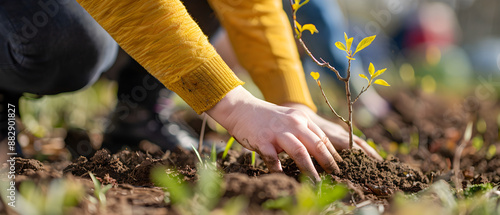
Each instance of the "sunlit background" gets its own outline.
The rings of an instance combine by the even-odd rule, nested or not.
[[[436,102],[437,120],[441,120],[461,111],[468,101],[472,101],[491,111],[475,116],[474,122],[478,135],[489,129],[493,130],[493,138],[488,139],[489,144],[499,144],[498,127],[500,123],[498,96],[500,89],[500,9],[500,2],[495,0],[450,0],[444,1],[390,0],[348,0],[330,1],[324,0],[332,10],[325,9],[325,14],[331,15],[332,22],[340,23],[334,31],[336,38],[343,39],[343,31],[353,38],[356,45],[364,36],[377,35],[376,39],[371,46],[362,52],[353,68],[354,77],[353,81],[362,86],[364,80],[357,77],[357,73],[366,72],[370,61],[377,69],[388,68],[383,77],[390,83],[391,87],[378,86],[371,89],[362,102],[356,105],[355,121],[360,130],[357,134],[368,139],[373,138],[377,144],[383,144],[383,149],[392,153],[400,149],[397,145],[402,142],[419,144],[422,140],[417,134],[423,129],[416,125],[416,131],[399,132],[401,142],[379,139],[363,133],[364,128],[375,127],[384,121],[385,113],[394,107],[395,102],[407,97],[419,100],[416,96]],[[26,95],[21,102],[21,112],[23,125],[19,140],[28,155],[52,156],[52,158],[68,158],[68,153],[64,153],[64,138],[68,128],[78,128],[87,131],[94,146],[98,147],[102,138],[102,134],[109,123],[107,117],[113,109],[116,102],[116,82],[103,77],[96,84],[81,91],[34,99]],[[333,105],[340,113],[345,114],[345,96],[342,85],[328,71],[322,70],[322,82]],[[319,108],[319,113],[333,119],[316,84],[308,74],[316,68],[304,57],[305,73],[314,99]],[[248,83],[244,86],[254,93],[259,94],[258,90],[240,67],[234,69]],[[383,132],[389,132],[393,136],[399,125],[385,121]],[[178,105],[177,110],[194,114],[178,97],[172,98]],[[318,27],[319,34],[305,37],[306,43],[308,38],[325,36],[325,30]],[[348,59],[332,60],[319,55],[332,63],[341,62]],[[387,105],[376,99],[378,93],[386,101]],[[449,139],[447,127],[440,135]],[[456,131],[461,132],[463,127],[460,123]],[[480,135],[481,141],[485,141],[485,137]],[[289,8],[286,0],[284,7]],[[299,13],[299,17],[308,15]],[[343,53],[339,49],[337,55]],[[419,115],[413,119],[418,121]]]

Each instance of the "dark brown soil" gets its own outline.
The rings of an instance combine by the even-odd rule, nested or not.
[[[460,156],[459,177],[463,180],[463,186],[490,182],[496,185],[500,184],[500,132],[498,119],[500,112],[500,104],[495,100],[481,100],[475,97],[457,98],[424,94],[417,91],[403,91],[388,97],[392,106],[391,112],[372,127],[362,129],[365,134],[386,149],[394,148],[394,143],[400,143],[395,147],[410,146],[409,152],[403,153],[397,150],[392,152],[400,158],[403,162],[420,169],[429,179],[431,183],[441,179],[451,182],[454,176],[453,167],[453,160],[455,156]],[[465,143],[466,147],[461,155],[455,154],[458,146],[462,142],[465,135],[465,129],[468,123],[473,123],[472,136],[480,138],[484,145],[480,148],[473,147],[470,141]],[[494,145],[497,153],[490,157],[486,155],[487,148]],[[480,121],[484,126],[483,130],[477,128]],[[412,142],[417,144],[411,146]]]
[[[344,161],[338,163],[342,173],[331,176],[332,180],[346,184],[352,191],[350,196],[344,200],[354,203],[369,200],[374,203],[388,204],[391,197],[397,192],[414,193],[426,188],[432,183],[441,179],[452,183],[454,176],[452,162],[457,147],[463,137],[466,124],[470,121],[484,120],[488,128],[483,131],[474,130],[472,136],[481,136],[485,144],[480,150],[468,144],[461,156],[460,171],[459,176],[464,186],[489,182],[500,185],[500,154],[498,149],[496,155],[486,158],[486,148],[495,143],[500,150],[498,139],[498,126],[495,118],[488,115],[498,116],[499,111],[498,104],[492,104],[469,99],[456,102],[410,92],[394,95],[391,101],[393,109],[389,115],[369,128],[361,128],[365,135],[384,147],[390,153],[395,154],[397,158],[390,156],[386,161],[375,161],[358,150],[344,151],[340,153]],[[198,178],[196,167],[197,159],[193,152],[181,150],[152,155],[147,153],[125,151],[112,155],[102,149],[89,159],[82,157],[71,163],[43,163],[30,159],[16,158],[16,184],[32,178],[37,184],[56,178],[64,177],[84,185],[88,195],[93,195],[93,187],[87,172],[92,172],[105,184],[112,184],[113,188],[106,194],[108,201],[106,209],[107,214],[155,214],[176,213],[169,204],[165,203],[163,190],[154,186],[149,177],[151,169],[159,165],[166,165],[184,175],[183,180],[192,184],[197,182]],[[245,196],[249,201],[248,213],[273,213],[277,211],[266,211],[258,206],[268,200],[295,194],[300,186],[299,179],[300,173],[293,160],[282,154],[280,158],[283,166],[284,174],[270,174],[259,158],[255,166],[251,165],[250,153],[230,151],[228,157],[222,161],[220,153],[217,161],[219,169],[224,172],[224,189],[223,202],[235,196]],[[85,200],[71,213],[78,214],[99,214],[98,209],[89,200]],[[390,150],[396,142],[398,147],[417,141],[418,144],[404,153],[399,150]]]
[[[338,175],[333,176],[336,181],[348,184],[350,188],[354,188],[356,194],[357,200],[363,200],[367,199],[378,200],[388,198],[398,191],[402,191],[406,193],[414,193],[422,190],[428,187],[429,180],[420,170],[412,168],[406,164],[400,163],[397,158],[393,158],[383,161],[377,161],[369,157],[360,150],[344,150],[339,153],[344,160],[338,164],[342,172]]]
[[[140,152],[123,151],[111,156],[107,150],[99,150],[92,158],[88,159],[82,156],[73,163],[64,169],[64,173],[71,173],[76,176],[86,177],[89,178],[88,172],[92,172],[97,177],[102,179],[106,178],[106,182],[110,183],[115,181],[119,183],[124,183],[139,186],[143,186],[152,185],[150,178],[149,180],[150,171],[153,167],[165,164],[159,159],[154,159],[151,155]]]
[[[296,189],[299,187],[299,183],[295,180],[283,174],[266,174],[259,177],[249,177],[248,175],[239,173],[229,173],[224,176],[226,187],[226,191],[223,197],[229,198],[239,196],[244,196],[249,198],[250,204],[255,204],[259,205],[270,199],[276,199],[280,197],[289,196],[295,194]]]

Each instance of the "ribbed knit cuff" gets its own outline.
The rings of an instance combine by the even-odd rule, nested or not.
[[[200,114],[210,109],[222,99],[226,94],[237,86],[244,84],[231,70],[222,59],[219,55],[215,55],[214,57],[194,70],[180,77],[179,81],[170,84],[169,88],[176,93],[199,114]]]

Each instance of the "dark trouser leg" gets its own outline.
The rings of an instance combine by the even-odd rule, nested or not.
[[[155,78],[148,73],[145,69],[131,58],[127,66],[119,72],[118,79],[118,91],[117,95],[118,101],[117,106],[112,116],[111,122],[104,137],[103,148],[107,148],[114,153],[125,147],[135,150],[139,149],[139,143],[143,140],[147,140],[158,145],[164,150],[169,150],[181,145],[181,146],[190,148],[189,143],[195,140],[189,136],[194,136],[188,127],[182,124],[173,122],[168,119],[171,107],[166,104],[162,104],[162,97],[167,97],[172,93],[167,89]],[[196,20],[206,35],[213,35],[219,27],[219,24],[206,0],[185,0],[184,4],[193,18]]]
[[[40,95],[53,94],[81,89],[96,80],[101,73],[113,64],[117,51],[117,45],[114,41],[75,0],[13,0],[11,1],[0,1],[0,93],[7,103],[17,106],[18,100],[21,94],[26,92]],[[6,104],[2,103],[0,111],[0,141],[7,136],[6,127]]]
[[[117,46],[113,39],[84,11],[75,0],[18,0],[16,1],[0,1],[0,88],[11,92],[22,93],[26,92],[44,95],[78,90],[95,81],[102,72],[111,66],[115,59],[117,51]]]

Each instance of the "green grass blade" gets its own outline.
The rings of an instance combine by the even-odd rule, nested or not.
[[[197,149],[192,144],[191,146],[193,149],[200,163],[203,164],[203,161]]]
[[[256,152],[254,151],[252,151],[251,158],[251,165],[255,167],[256,159]]]
[[[226,157],[230,148],[231,148],[233,143],[234,143],[235,140],[234,137],[231,137],[228,141],[226,145],[225,149],[222,156],[223,161]]]

